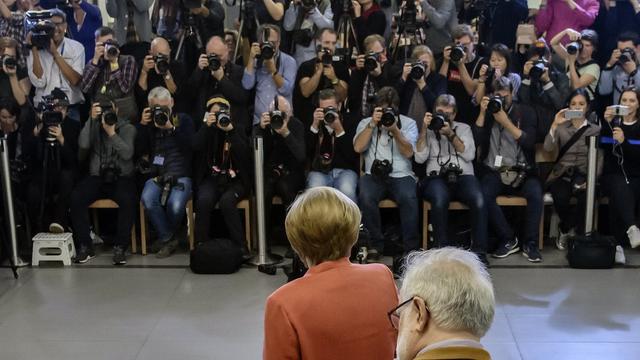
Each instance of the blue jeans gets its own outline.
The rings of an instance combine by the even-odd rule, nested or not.
[[[463,175],[458,177],[458,183],[454,188],[449,188],[443,179],[439,177],[428,178],[423,182],[422,189],[423,198],[431,203],[430,217],[435,241],[438,247],[448,246],[451,244],[448,240],[447,231],[449,206],[450,200],[458,200],[465,204],[470,208],[473,240],[472,251],[483,255],[487,250],[488,226],[488,219],[486,205],[480,184],[476,177],[472,175]],[[429,224],[423,224],[424,227]]]
[[[142,192],[141,200],[145,209],[150,222],[157,232],[159,241],[165,242],[171,240],[177,227],[185,213],[185,207],[187,202],[191,195],[192,180],[187,177],[180,177],[177,181],[183,188],[176,185],[171,190],[166,203],[166,210],[162,207],[160,202],[162,193],[162,188],[152,179],[147,180]]]
[[[526,214],[523,236],[523,243],[537,246],[539,235],[539,226],[543,208],[543,196],[541,183],[538,178],[529,176],[518,190],[503,184],[498,173],[491,172],[482,177],[481,184],[487,206],[490,223],[497,236],[500,243],[499,245],[510,241],[514,238],[515,234],[512,228],[507,221],[503,213],[501,208],[497,205],[496,200],[499,195],[510,195],[521,196],[527,199]]]
[[[416,187],[416,180],[410,176],[399,178],[390,178],[383,180],[374,177],[370,175],[364,175],[360,178],[359,185],[360,189],[359,194],[359,202],[362,213],[362,219],[364,226],[369,230],[371,241],[371,246],[379,250],[383,250],[384,246],[384,242],[381,230],[381,219],[380,215],[379,202],[388,197],[397,203],[400,216],[402,235],[405,253],[419,248],[418,229],[418,201]]]
[[[322,186],[327,186],[335,188],[344,194],[357,204],[357,196],[356,192],[358,181],[358,175],[353,170],[345,169],[333,169],[327,174],[321,172],[313,171],[309,172],[307,179],[307,188],[310,188]]]

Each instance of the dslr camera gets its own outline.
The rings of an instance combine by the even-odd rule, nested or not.
[[[520,162],[519,161],[516,165],[511,168],[512,171],[516,171],[517,173],[515,179],[511,182],[510,186],[514,188],[520,188],[526,179],[528,175],[531,171],[532,167],[526,163]]]
[[[417,61],[411,65],[410,77],[414,80],[418,80],[424,77],[424,76],[426,72],[426,68],[425,64],[421,61]]]
[[[381,118],[380,123],[382,126],[389,127],[393,126],[396,121],[396,115],[394,109],[390,107],[388,107],[381,110],[382,114]]]
[[[217,71],[221,66],[221,62],[217,54],[209,54],[207,55],[208,65],[208,69],[213,72],[213,71]]]
[[[380,54],[377,53],[373,51],[369,51],[366,55],[364,61],[364,68],[366,72],[370,72],[376,69],[378,66],[380,58]]]
[[[335,120],[339,119],[339,115],[338,111],[335,107],[331,106],[330,106],[323,109],[324,116],[323,121],[328,125],[332,125]]]
[[[12,70],[16,68],[17,66],[17,61],[15,57],[10,55],[3,55],[0,59],[1,59],[2,65],[8,69]]]
[[[389,161],[385,159],[383,160],[375,159],[372,164],[371,168],[371,172],[372,176],[380,179],[384,179],[388,178],[392,171],[392,165]]]
[[[444,125],[446,120],[445,116],[441,113],[437,112],[433,114],[432,119],[428,127],[428,129],[438,133]]]
[[[104,45],[106,58],[111,59],[112,59],[116,58],[119,54],[119,47],[118,43],[114,40],[109,40],[105,41]]]
[[[263,41],[260,45],[260,55],[257,57],[262,60],[269,60],[273,58],[275,54],[275,48],[271,42],[267,41]]]
[[[621,51],[621,54],[618,61],[620,65],[623,65],[629,62],[634,61],[636,60],[636,56],[635,51],[631,48],[626,48]]]
[[[59,126],[63,121],[63,117],[61,112],[54,110],[57,104],[55,100],[52,95],[42,96],[42,101],[39,105],[39,109],[42,114],[42,118],[43,128],[47,129],[51,127]],[[57,140],[49,134],[47,130],[44,132],[46,141],[50,143],[53,143]]]
[[[320,45],[319,44],[316,48],[316,53],[321,54],[321,58],[318,61],[322,63],[324,66],[328,66],[332,65],[333,61],[333,57],[331,52],[328,48],[324,48]]]
[[[539,59],[534,62],[529,72],[529,75],[532,80],[539,80],[544,73],[545,69],[548,68],[548,63],[543,59]]]
[[[31,44],[39,49],[45,49],[49,47],[55,30],[55,25],[51,20],[52,15],[50,11],[38,11],[32,10],[26,12],[24,23],[25,31],[26,33],[31,32]]]
[[[465,54],[465,47],[461,45],[456,45],[451,48],[450,57],[451,61],[456,64],[459,63],[464,56]]]
[[[215,112],[215,114],[217,121],[221,128],[222,127],[226,127],[230,125],[231,123],[231,118],[230,113],[228,108],[221,106],[219,111]]]
[[[497,113],[504,109],[505,101],[504,97],[497,95],[493,95],[495,96],[491,96],[489,102],[487,106],[487,110],[488,110],[493,114]]]
[[[158,69],[159,74],[164,75],[169,71],[169,57],[163,54],[159,54],[153,57],[153,59],[156,65],[157,71]]]
[[[113,160],[108,162],[100,164],[100,176],[103,180],[104,183],[109,184],[115,183],[118,179],[120,175],[120,170],[117,166]]]
[[[314,0],[301,0],[301,5],[303,8],[303,10],[308,12],[309,11],[316,7],[316,1]]]
[[[582,50],[583,46],[581,41],[575,41],[577,42],[573,42],[569,43],[566,47],[566,50],[569,55],[576,55],[578,52]]]
[[[100,105],[102,114],[102,119],[104,123],[111,126],[116,124],[118,121],[116,113],[111,103],[105,103]]]
[[[461,168],[457,164],[449,163],[449,164],[441,167],[439,175],[445,181],[448,186],[452,186],[457,185],[459,177],[463,172]]]
[[[154,123],[155,125],[159,127],[164,126],[170,121],[170,112],[171,112],[169,108],[165,106],[160,106],[156,105],[156,106],[151,107],[151,116]]]

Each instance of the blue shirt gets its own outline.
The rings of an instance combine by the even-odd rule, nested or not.
[[[393,162],[393,168],[390,177],[395,178],[400,178],[410,176],[415,178],[412,168],[412,164],[411,159],[403,156],[395,139],[389,136],[389,132],[383,127],[376,127],[373,130],[369,146],[364,153],[365,171],[366,174],[371,174],[371,168],[372,164],[375,159],[383,160],[386,159]],[[407,116],[400,115],[401,131],[406,140],[411,144],[415,153],[418,134],[418,129],[415,121]],[[359,134],[370,124],[371,117],[361,120],[358,125],[354,139],[354,143]]]
[[[258,124],[262,113],[267,112],[276,95],[284,96],[292,105],[292,94],[295,82],[297,67],[295,60],[290,56],[280,51],[277,56],[276,64],[278,64],[278,73],[284,77],[284,84],[281,88],[277,88],[271,74],[263,67],[254,70],[253,74],[249,73],[245,67],[242,84],[247,91],[256,88],[256,94],[254,108],[253,126]]]
[[[85,0],[80,3],[80,8],[86,13],[81,27],[79,30],[74,15],[74,10],[71,8],[65,8],[64,11],[67,17],[68,29],[73,39],[81,43],[85,49],[85,64],[93,58],[95,49],[95,31],[102,26],[102,19],[100,9],[96,6],[89,3]]]

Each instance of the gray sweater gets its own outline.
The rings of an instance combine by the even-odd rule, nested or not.
[[[430,26],[426,31],[426,43],[434,54],[441,54],[446,46],[451,45],[453,41],[450,34],[452,29],[458,24],[456,6],[454,0],[422,0],[421,4],[425,18],[428,22]]]
[[[608,95],[613,93],[613,104],[619,104],[621,92],[624,88],[635,85],[636,87],[640,86],[640,71],[636,70],[633,75],[626,73],[621,66],[616,65],[612,69],[610,68],[604,69],[601,73],[598,89],[599,95]]]
[[[109,16],[113,17],[115,19],[113,28],[116,35],[116,39],[121,46],[126,43],[127,25],[128,25],[127,14],[127,0],[106,0],[106,10]],[[133,14],[134,24],[138,35],[141,41],[146,42],[151,41],[151,37],[152,33],[149,9],[153,3],[153,0],[131,0],[135,8]]]
[[[120,176],[129,176],[133,175],[134,169],[133,157],[134,153],[134,144],[136,133],[136,128],[126,120],[120,118],[116,128],[116,134],[110,138],[102,128],[101,121],[96,119],[90,119],[85,124],[80,133],[78,141],[79,147],[79,157],[81,162],[89,158],[89,176],[100,176],[100,171],[101,163],[107,163],[112,160],[120,171]]]
[[[569,167],[576,167],[582,174],[586,174],[587,170],[587,166],[588,148],[586,138],[590,136],[597,136],[600,132],[600,126],[586,121],[582,126],[590,125],[589,127],[581,136],[566,152],[562,159],[559,160],[550,173],[547,181],[550,182],[562,176]],[[556,128],[554,132],[550,131],[547,135],[544,142],[544,151],[551,152],[559,151],[572,137],[580,129],[573,126],[571,121],[567,121]],[[598,161],[600,165],[597,171],[600,174],[602,161]]]

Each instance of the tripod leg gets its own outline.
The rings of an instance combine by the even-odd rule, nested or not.
[[[244,27],[244,19],[241,19],[239,28],[238,33],[238,38],[236,41],[233,57],[234,62],[236,62],[238,58],[238,52],[240,44],[242,41],[242,34]]]

